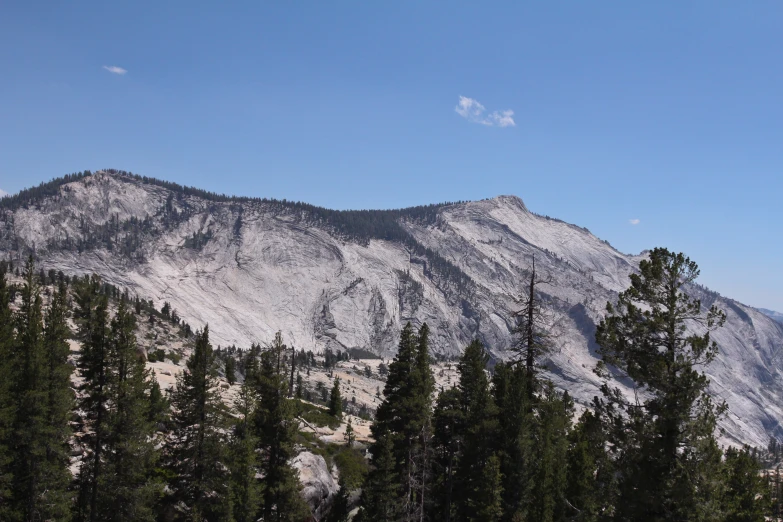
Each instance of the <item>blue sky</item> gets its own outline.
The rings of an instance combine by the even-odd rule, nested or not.
[[[0,189],[10,192],[68,172],[113,167],[227,193],[285,198],[336,208],[383,208],[516,194],[534,211],[585,226],[626,253],[661,245],[685,252],[702,266],[702,283],[749,304],[783,310],[781,175],[783,171],[783,4],[776,2],[492,2],[301,2],[199,3],[195,2],[6,2],[0,11]]]

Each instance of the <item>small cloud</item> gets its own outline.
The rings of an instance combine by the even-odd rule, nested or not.
[[[514,111],[509,109],[498,111],[494,111],[485,115],[486,109],[481,103],[474,99],[462,96],[459,96],[459,100],[455,110],[458,114],[469,121],[487,126],[510,127],[515,126],[514,115]]]
[[[108,66],[104,65],[103,68],[108,71],[114,74],[120,75],[124,75],[128,72],[125,69],[117,66]]]
[[[637,225],[640,223],[640,219],[636,218],[632,219],[630,219],[629,222],[632,225]]]
[[[1,189],[0,190],[0,198],[2,198],[7,196],[10,194],[5,191]]]

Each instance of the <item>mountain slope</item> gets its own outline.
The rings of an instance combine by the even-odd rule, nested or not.
[[[550,357],[550,377],[584,404],[590,401],[601,381],[592,372],[596,359],[593,332],[607,301],[626,288],[640,258],[623,254],[582,228],[529,212],[520,198],[504,196],[488,200],[393,211],[337,212],[297,203],[226,197],[110,171],[61,181],[38,194],[7,198],[0,205],[0,253],[18,258],[33,249],[46,267],[73,273],[97,272],[114,284],[171,304],[196,327],[208,323],[215,344],[247,346],[252,342],[267,342],[278,329],[296,347],[315,350],[362,347],[387,356],[394,352],[400,327],[407,321],[430,324],[434,351],[454,355],[478,335],[498,359],[508,357],[515,298],[534,256],[538,270],[552,278],[552,284],[543,287],[559,336],[560,349]],[[730,439],[764,446],[772,433],[783,437],[778,421],[783,413],[782,360],[783,326],[756,310],[698,287],[693,288],[707,307],[714,302],[728,312],[727,327],[715,334],[720,346],[720,358],[706,370],[712,379],[711,392],[729,403],[730,412],[723,425]]]

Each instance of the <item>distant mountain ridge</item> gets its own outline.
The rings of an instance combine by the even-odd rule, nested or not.
[[[780,323],[783,323],[783,313],[778,312],[771,310],[762,308],[758,308],[758,310],[767,316]]]
[[[430,324],[433,351],[456,355],[472,338],[479,337],[497,359],[508,358],[516,299],[533,257],[538,269],[552,277],[553,284],[544,289],[547,306],[562,325],[561,348],[549,361],[549,377],[583,404],[590,402],[602,380],[592,372],[597,360],[593,331],[607,304],[626,288],[643,255],[626,256],[582,227],[530,212],[520,198],[508,195],[482,201],[449,203],[394,210],[335,211],[300,203],[219,195],[163,181],[107,170],[63,178],[0,200],[0,255],[19,259],[34,251],[44,266],[72,273],[96,272],[116,286],[172,304],[195,328],[209,323],[214,344],[248,346],[253,342],[267,342],[278,329],[296,347],[315,350],[361,348],[387,356],[394,352],[401,326],[406,322]],[[712,380],[712,393],[728,402],[730,412],[723,424],[729,439],[765,446],[770,435],[783,436],[779,422],[783,415],[783,326],[757,310],[695,285],[691,291],[707,306],[715,303],[728,312],[728,326],[714,335],[720,346],[719,359],[706,370]],[[613,383],[630,392],[622,381]]]

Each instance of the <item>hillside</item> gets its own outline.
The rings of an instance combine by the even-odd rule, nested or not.
[[[33,250],[44,266],[71,274],[98,273],[112,284],[152,299],[158,307],[166,300],[196,327],[209,324],[214,345],[247,347],[254,342],[268,342],[278,329],[296,348],[315,351],[365,349],[388,358],[394,351],[401,326],[409,320],[416,325],[426,321],[432,329],[432,349],[438,354],[455,355],[475,336],[482,340],[497,359],[508,358],[516,295],[534,257],[537,269],[552,279],[552,284],[542,288],[558,331],[560,348],[548,361],[550,378],[584,404],[595,395],[601,380],[591,371],[597,362],[593,328],[607,303],[625,288],[640,258],[621,253],[583,228],[530,212],[519,197],[505,196],[483,201],[428,206],[402,210],[338,212],[286,201],[228,197],[117,172],[104,171],[55,181],[43,188],[4,199],[0,205],[0,256],[19,259]],[[778,420],[783,414],[782,350],[783,326],[755,309],[694,286],[704,305],[717,304],[728,313],[727,326],[715,335],[720,347],[719,359],[707,369],[713,394],[729,403],[729,413],[723,424],[727,439],[764,447],[771,435],[783,436]]]

